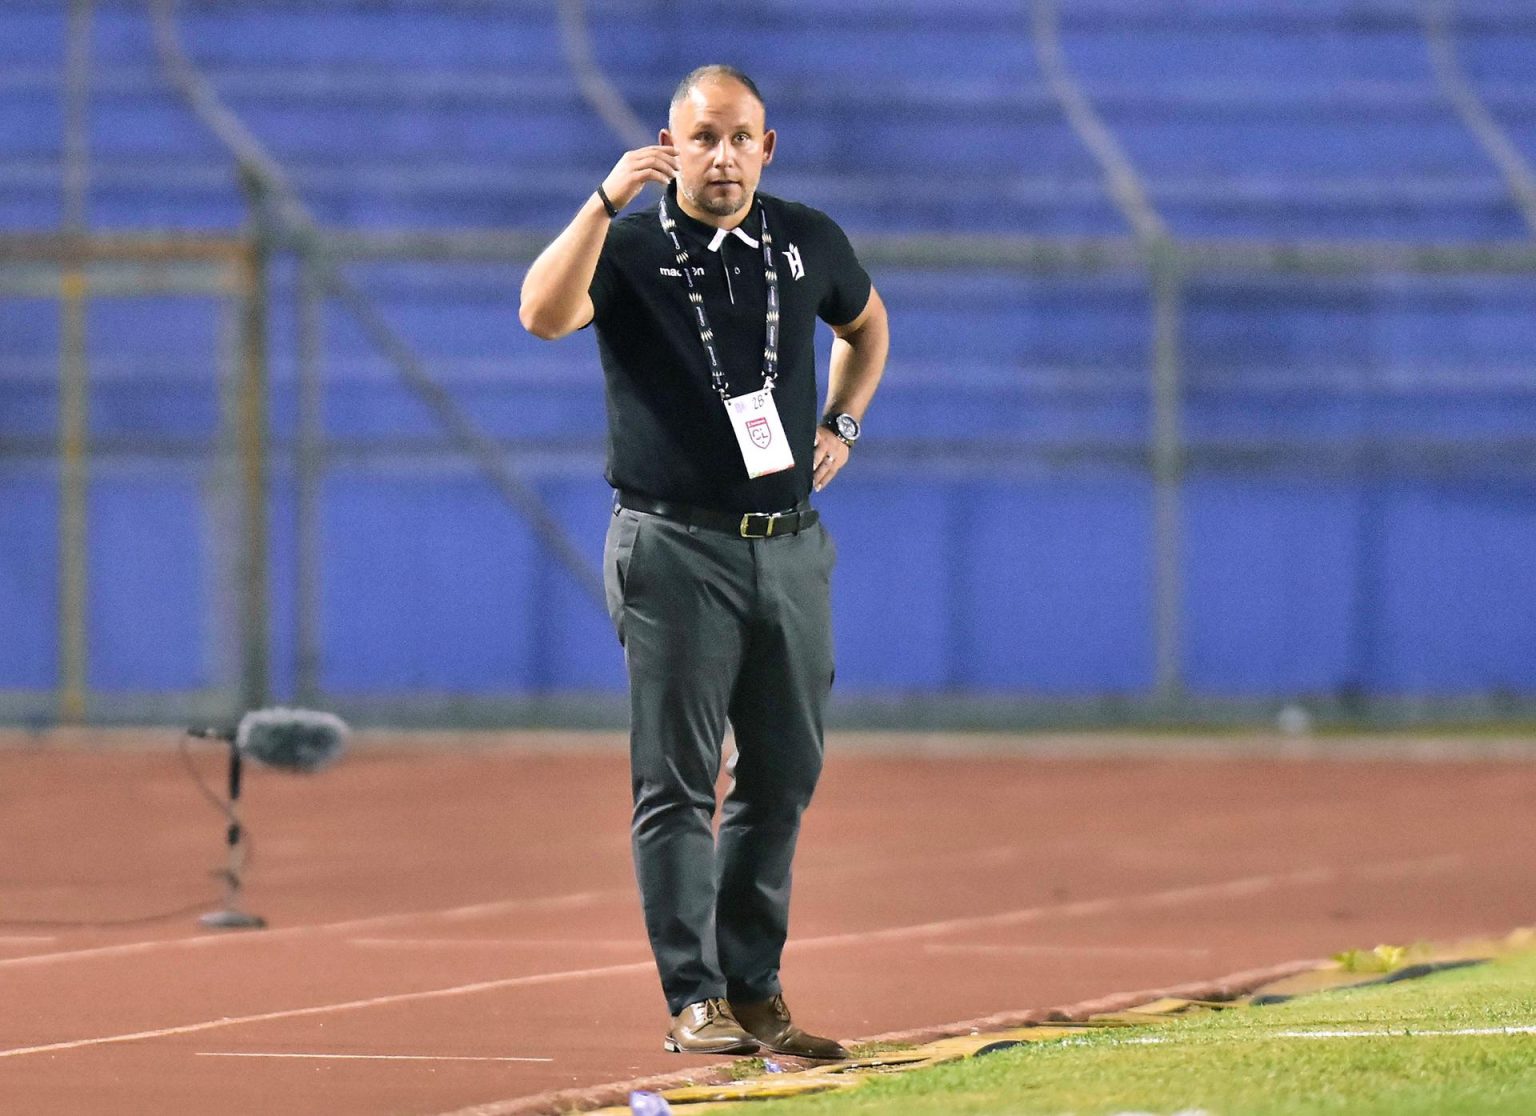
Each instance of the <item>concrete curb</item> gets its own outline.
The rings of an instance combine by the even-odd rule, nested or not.
[[[1169,998],[1221,1002],[1236,999],[1268,984],[1296,974],[1317,969],[1327,963],[1317,959],[1293,961],[1269,967],[1247,970],[1211,980],[1192,982],[1164,988],[1126,992],[1054,1008],[1041,1008],[997,1014],[970,1020],[882,1034],[846,1041],[852,1048],[870,1043],[923,1044],[949,1038],[1005,1031],[1032,1024],[1079,1021]],[[690,1086],[722,1084],[734,1080],[734,1061],[670,1074],[545,1093],[467,1107],[440,1116],[558,1116],[626,1104],[632,1090],[658,1092]],[[822,1064],[794,1059],[777,1059],[796,1069]]]

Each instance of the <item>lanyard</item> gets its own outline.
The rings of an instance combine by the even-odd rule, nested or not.
[[[659,203],[659,218],[661,226],[671,239],[676,251],[676,259],[688,287],[688,297],[693,308],[701,342],[708,359],[714,388],[724,401],[730,399],[724,372],[714,341],[714,336],[705,310],[702,292],[694,282],[689,254],[678,237],[675,220],[671,217],[665,195]],[[772,256],[772,243],[765,212],[761,214],[761,243],[764,259],[767,300],[763,363],[764,389],[772,390],[777,374],[779,309],[778,279]]]

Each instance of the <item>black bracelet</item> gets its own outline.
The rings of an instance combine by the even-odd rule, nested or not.
[[[619,211],[607,196],[600,183],[596,189],[596,194],[610,218],[615,218],[619,215]]]

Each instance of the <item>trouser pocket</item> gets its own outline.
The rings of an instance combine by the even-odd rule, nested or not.
[[[617,508],[611,518],[604,545],[603,572],[606,607],[622,646],[625,637],[623,622],[626,595],[632,574],[632,564],[642,516],[628,509]]]

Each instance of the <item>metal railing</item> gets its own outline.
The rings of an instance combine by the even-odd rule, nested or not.
[[[58,683],[53,695],[0,694],[0,706],[19,719],[78,723],[97,717],[100,704],[88,685],[90,644],[87,515],[94,449],[90,428],[91,392],[87,361],[87,310],[94,301],[184,295],[210,298],[223,306],[235,341],[227,355],[210,354],[210,366],[227,359],[234,366],[217,380],[232,387],[221,409],[224,419],[211,465],[229,478],[215,487],[234,498],[227,511],[234,561],[220,580],[232,614],[222,628],[233,638],[231,674],[208,691],[149,699],[150,708],[173,706],[214,718],[262,703],[268,691],[267,587],[266,259],[258,240],[244,237],[65,234],[0,235],[0,297],[57,300],[60,316],[58,437],[60,569],[57,611]]]
[[[182,92],[190,107],[234,157],[255,210],[261,215],[257,227],[269,251],[290,251],[301,257],[308,282],[318,282],[349,311],[375,348],[388,359],[404,383],[420,398],[446,433],[481,470],[503,498],[526,519],[542,543],[598,607],[604,606],[602,578],[535,490],[514,470],[469,412],[453,399],[400,331],[394,327],[356,283],[350,281],[327,252],[317,222],[290,185],[280,165],[222,100],[186,54],[175,15],[175,0],[146,0],[153,19],[157,47],[171,83]],[[312,521],[312,508],[300,520]]]

